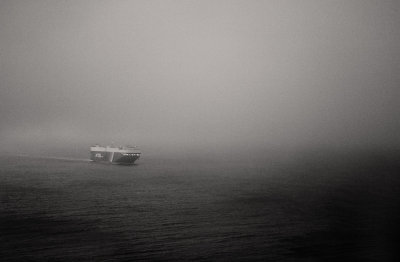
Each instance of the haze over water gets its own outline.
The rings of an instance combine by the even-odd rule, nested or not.
[[[0,1],[0,46],[1,58],[0,81],[0,138],[2,150],[15,151],[61,148],[98,143],[136,144],[154,150],[164,149],[181,151],[198,148],[215,150],[230,146],[261,147],[398,147],[400,143],[398,132],[400,125],[398,120],[400,91],[399,86],[399,3],[395,1],[250,1],[99,1],[78,2],[64,1]]]
[[[399,207],[400,91],[400,5],[398,1],[316,1],[180,1],[176,0],[150,1],[14,1],[2,0],[0,7],[0,256],[8,261],[35,260],[129,261],[134,260],[344,260],[397,261]],[[139,145],[143,155],[135,166],[98,165],[87,161],[89,145],[94,144]]]

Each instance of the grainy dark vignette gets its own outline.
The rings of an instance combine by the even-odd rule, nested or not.
[[[222,0],[212,1],[101,1],[50,1],[0,0],[0,256],[6,261],[53,261],[211,260],[398,261],[399,207],[400,97],[400,2],[363,0],[247,1]],[[144,155],[131,167],[99,165],[87,161],[89,145],[95,144],[138,145]]]

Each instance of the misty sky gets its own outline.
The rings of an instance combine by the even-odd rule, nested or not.
[[[108,143],[112,141],[155,147],[223,147],[227,145],[248,146],[400,146],[400,1],[343,0],[275,1],[181,1],[177,0],[143,1],[0,1],[0,147],[11,151],[14,146],[53,144]]]

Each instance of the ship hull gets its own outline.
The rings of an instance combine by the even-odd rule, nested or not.
[[[99,162],[116,164],[127,165],[133,165],[138,158],[139,160],[139,158],[141,154],[139,150],[135,150],[112,148],[106,147],[108,148],[102,147],[92,147],[90,151],[90,158],[92,161]]]

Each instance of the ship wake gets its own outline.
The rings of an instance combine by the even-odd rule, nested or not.
[[[91,162],[91,160],[87,158],[81,158],[65,157],[53,156],[39,155],[31,156],[33,155],[22,154],[17,155],[20,157],[25,157],[41,159],[46,159],[61,160],[66,161],[83,162]]]

